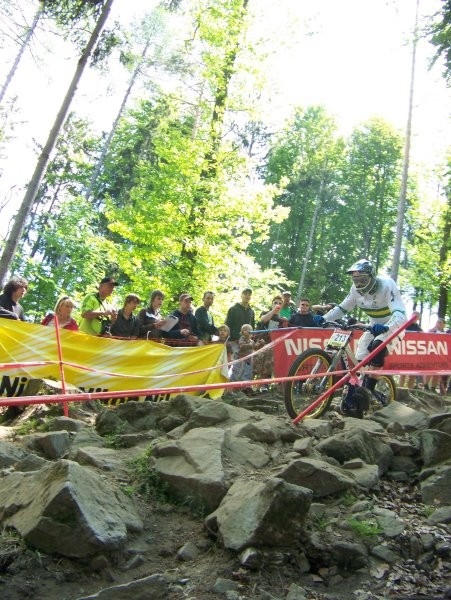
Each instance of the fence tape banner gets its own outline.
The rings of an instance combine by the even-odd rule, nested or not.
[[[441,334],[414,332],[406,331],[404,339],[395,341],[394,346],[384,364],[384,368],[398,371],[409,370],[422,372],[428,370],[435,371],[442,370],[449,371],[451,367],[451,334]],[[277,378],[287,376],[289,368],[298,355],[310,348],[319,348],[324,349],[332,333],[333,329],[309,328],[293,330],[290,336],[281,343],[276,345],[274,349],[274,371]],[[362,331],[355,331],[352,341],[352,348],[355,353]],[[276,340],[285,333],[283,329],[270,331],[271,340]]]
[[[220,366],[227,362],[225,346],[219,343],[196,347],[171,347],[147,340],[120,340],[96,337],[61,329],[60,335],[65,381],[88,393],[142,389],[158,389],[192,385],[217,384],[228,381],[226,368]],[[0,319],[0,364],[14,363],[14,366],[0,369],[0,397],[10,397],[22,395],[29,380],[39,378],[60,380],[61,374],[54,328],[18,321]],[[223,394],[220,388],[209,393],[210,397],[219,397]]]

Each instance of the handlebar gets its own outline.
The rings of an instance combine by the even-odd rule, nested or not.
[[[351,330],[370,331],[371,327],[367,325],[358,324],[354,324],[350,325],[342,324],[336,321],[326,321],[321,327],[325,329],[330,328],[339,328],[343,330]]]

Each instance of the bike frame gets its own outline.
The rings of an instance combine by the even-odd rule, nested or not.
[[[324,351],[331,357],[331,363],[329,367],[321,381],[321,386],[325,385],[330,375],[337,370],[337,365],[338,367],[342,361],[346,371],[351,371],[350,362],[353,367],[358,363],[355,355],[350,346],[353,330],[351,330],[345,334],[349,337],[348,338],[343,346],[336,349],[329,345],[330,339]],[[318,368],[322,362],[318,361],[311,373],[315,373],[317,368]],[[334,334],[342,330],[334,329],[331,338],[332,338]],[[353,381],[352,383],[359,385],[358,377],[355,382]]]

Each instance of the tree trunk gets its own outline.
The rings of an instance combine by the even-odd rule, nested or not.
[[[441,247],[439,253],[439,271],[441,276],[439,292],[438,317],[446,318],[448,306],[448,300],[450,283],[449,278],[446,274],[446,270],[448,258],[448,250],[450,245],[451,231],[451,191],[450,186],[447,191],[448,195],[448,203],[446,211],[445,209],[443,232],[443,238]]]
[[[190,281],[197,257],[198,251],[193,245],[198,229],[202,227],[207,203],[214,200],[211,196],[210,183],[216,178],[218,166],[217,158],[221,140],[222,130],[227,102],[229,85],[234,72],[236,59],[240,46],[239,34],[236,34],[230,43],[230,47],[226,53],[215,95],[214,107],[210,124],[210,148],[204,157],[204,166],[200,174],[199,183],[193,198],[189,219],[188,239],[182,243],[181,257],[186,260],[188,264],[186,272],[187,280]],[[243,21],[246,12],[249,0],[242,0],[242,15]]]
[[[60,131],[64,123],[81,77],[107,19],[114,0],[106,0],[105,4],[95,26],[88,43],[79,60],[73,77],[50,132],[46,143],[38,159],[36,167],[27,189],[21,205],[15,218],[13,226],[5,244],[4,250],[0,260],[0,283],[4,280],[7,273],[23,231],[25,223],[36,197],[50,157]]]
[[[415,78],[416,56],[416,51],[418,40],[418,16],[419,0],[417,0],[412,54],[411,75],[408,114],[405,143],[402,179],[398,209],[396,233],[394,252],[391,271],[390,275],[394,281],[397,281],[399,269],[405,217],[405,209],[407,186],[410,155],[411,130],[413,107],[414,84]]]
[[[18,53],[10,70],[2,87],[0,91],[0,103],[2,102],[11,81],[16,71],[21,59],[24,52],[30,40],[33,35],[37,25],[42,13],[42,7],[36,13],[33,20],[32,24],[27,31],[26,35],[22,43]]]
[[[105,157],[109,149],[113,137],[133,87],[140,70],[141,66],[144,61],[146,55],[150,44],[150,38],[144,48],[139,61],[134,71],[120,107],[107,138],[103,146],[101,153],[97,162],[88,187],[85,193],[85,197],[87,201],[91,197],[94,186],[101,171]]]

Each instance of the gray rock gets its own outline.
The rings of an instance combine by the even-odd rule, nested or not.
[[[290,483],[307,488],[313,491],[315,496],[320,497],[325,496],[349,489],[356,484],[356,480],[350,472],[331,465],[324,461],[308,458],[303,458],[291,462],[288,466],[284,467],[277,475],[281,478]]]
[[[366,430],[355,428],[335,435],[318,443],[315,449],[323,454],[333,457],[341,463],[356,458],[360,458],[367,464],[377,464],[381,473],[386,471],[391,461],[393,454],[388,445],[373,437]]]
[[[422,431],[418,433],[421,446],[421,456],[425,466],[429,466],[437,464],[451,457],[451,435],[442,431],[431,429]]]
[[[281,479],[274,478],[264,482],[260,482],[242,478],[235,481],[218,508],[206,518],[205,525],[212,534],[219,536],[224,546],[233,550],[240,551],[247,547],[274,546],[282,545],[286,546],[298,542],[310,504],[312,495],[311,491],[296,485],[289,484]]]
[[[451,523],[451,506],[441,506],[436,510],[429,516],[428,521],[432,524],[441,524],[439,523],[446,524]]]
[[[27,453],[23,450],[10,442],[6,441],[0,439],[0,469],[6,468],[13,465],[19,461],[26,457]]]
[[[141,531],[142,524],[131,499],[118,490],[105,483],[95,474],[74,462],[61,460],[50,464],[39,471],[23,473],[12,473],[3,479],[0,491],[0,522],[3,526],[16,528],[28,544],[48,553],[56,553],[70,557],[85,557],[102,551],[115,550],[124,543],[130,531]]]
[[[383,530],[383,535],[389,538],[392,538],[397,536],[403,532],[406,526],[405,522],[393,511],[384,508],[376,507],[373,510],[373,514],[374,514],[379,525]]]
[[[390,423],[397,423],[403,427],[407,431],[415,430],[428,427],[429,417],[424,413],[409,407],[399,402],[395,401],[373,414],[372,418],[376,421],[386,426]]]
[[[66,431],[54,431],[56,432],[42,433],[36,433],[29,435],[23,437],[23,443],[28,447],[42,453],[46,458],[55,459],[66,457],[69,453],[71,442],[70,434]]]
[[[368,552],[365,546],[362,544],[340,541],[332,544],[329,550],[330,550],[333,562],[341,567],[343,570],[354,571],[367,566],[368,564]]]
[[[420,485],[423,502],[426,504],[449,505],[451,482],[451,465],[439,465],[432,473],[429,477],[421,481]]]
[[[231,431],[226,431],[224,441],[224,456],[234,464],[253,467],[254,468],[261,468],[268,464],[270,458],[268,452],[259,444],[253,443],[247,439],[239,436],[233,435]]]
[[[200,552],[196,545],[193,542],[189,541],[178,550],[177,554],[177,558],[182,561],[191,561],[199,557]]]
[[[320,419],[305,419],[302,424],[302,425],[306,432],[312,435],[317,438],[321,438],[330,436],[333,432],[333,428],[330,422]]]
[[[214,428],[200,428],[190,430],[179,440],[156,445],[153,450],[156,471],[163,481],[167,482],[172,493],[181,498],[192,497],[195,503],[203,506],[210,511],[216,508],[226,493],[225,477],[222,458],[225,434],[222,429]]]
[[[396,564],[400,560],[400,556],[385,545],[379,544],[380,545],[373,546],[370,550],[371,554],[381,560],[387,563],[392,564]]]
[[[32,471],[36,471],[40,469],[46,465],[49,461],[32,453],[27,456],[23,459],[18,462],[14,465],[14,469],[21,472]]]
[[[82,421],[64,416],[60,416],[53,419],[49,424],[49,431],[60,431],[62,430],[70,432],[76,432],[84,428],[88,427],[88,425]]]
[[[166,577],[160,574],[154,574],[150,576],[123,584],[102,589],[96,594],[79,598],[78,600],[150,600],[165,600],[169,594],[169,583]]]
[[[239,587],[237,582],[224,578],[218,577],[213,587],[213,591],[216,593],[224,594],[228,591],[238,591]]]
[[[411,457],[407,456],[394,456],[390,464],[390,471],[396,471],[403,472],[408,474],[412,474],[418,471],[418,467],[415,461]]]
[[[296,584],[292,583],[289,588],[285,600],[306,600],[307,597],[306,594],[307,593],[305,589],[301,587]]]
[[[293,450],[302,456],[306,456],[310,455],[313,451],[313,442],[311,438],[301,438],[294,441]]]
[[[450,412],[437,414],[431,416],[429,422],[429,428],[441,431],[445,433],[451,434],[451,413]]]

